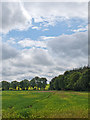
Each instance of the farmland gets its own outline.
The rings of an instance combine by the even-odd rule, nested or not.
[[[87,118],[88,116],[88,92],[82,92],[64,91],[2,91],[2,117],[5,118]]]

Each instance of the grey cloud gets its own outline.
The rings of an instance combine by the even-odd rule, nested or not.
[[[47,45],[49,50],[54,54],[60,57],[66,58],[66,57],[74,59],[73,58],[83,57],[87,56],[88,52],[88,36],[87,32],[78,32],[80,33],[75,33],[71,35],[62,35],[53,39],[49,41],[48,41]]]
[[[63,35],[56,37],[48,39],[47,40],[47,50],[43,49],[39,49],[34,48],[30,49],[26,49],[18,51],[14,48],[4,43],[2,48],[3,58],[3,80],[9,80],[7,81],[17,80],[21,80],[25,78],[31,78],[35,76],[46,77],[50,80],[53,77],[58,75],[63,72],[67,69],[72,69],[72,68],[87,64],[87,54],[88,56],[87,49],[88,43],[87,32],[80,32],[70,35]],[[87,20],[87,3],[70,3],[72,4],[62,3],[58,4],[58,3],[31,3],[24,3],[24,8],[23,5],[18,3],[3,3],[2,8],[2,24],[0,24],[0,28],[2,25],[3,29],[3,32],[6,33],[14,29],[20,30],[24,30],[30,27],[32,19],[33,18],[34,18],[34,22],[43,22],[44,25],[53,25],[58,21],[66,19],[75,17]]]
[[[31,22],[30,24],[31,20],[28,24],[29,17],[28,19],[28,16],[26,16],[22,8],[23,7],[21,7],[19,2],[11,3],[13,2],[2,2],[2,23],[0,27],[1,29],[2,27],[2,32],[5,33],[9,32],[10,30],[15,29],[21,30],[26,29],[30,26]]]
[[[18,51],[14,48],[5,43],[2,43],[2,58],[3,60],[7,59],[14,58],[17,56],[18,56],[19,52],[18,54]]]
[[[50,39],[47,40],[47,47],[48,49],[35,48],[29,49],[23,49],[19,51],[15,51],[17,50],[13,48],[8,45],[4,44],[3,47],[3,55],[4,53],[3,62],[3,80],[10,80],[8,81],[15,80],[20,80],[26,78],[30,78],[30,79],[36,76],[45,77],[49,78],[47,79],[49,80],[55,76],[56,76],[63,73],[65,70],[72,69],[76,67],[79,67],[83,65],[87,65],[88,61],[88,52],[87,54],[88,48],[88,43],[87,32],[78,32],[80,33],[75,33],[71,35],[63,35]]]
[[[32,27],[32,18],[35,20],[33,21],[38,23],[41,22],[43,27],[44,24],[44,26],[55,25],[57,21],[64,20],[69,20],[71,18],[79,18],[83,19],[87,21],[87,16],[88,16],[87,12],[88,8],[87,6],[87,2],[85,3],[57,3],[57,2],[52,3],[44,2],[46,3],[41,2],[39,3],[19,2],[2,2],[2,12],[0,11],[0,20],[2,20],[2,24],[0,24],[0,29],[2,26],[3,33],[7,33],[12,30],[16,29],[17,30],[26,30],[30,27]],[[1,9],[1,4],[0,7]],[[1,14],[2,13],[2,16]]]
[[[40,48],[33,48],[35,49],[30,49],[26,50],[28,49],[25,50],[25,49],[21,51],[20,55],[16,58],[13,60],[11,60],[11,64],[16,66],[19,67],[27,67],[31,68],[33,66],[34,67],[38,65],[39,66],[49,66],[53,65],[53,62],[51,57],[49,56],[48,51]]]
[[[50,57],[47,50],[39,49],[35,49],[33,52],[32,58],[33,57],[34,64],[46,66],[49,66],[53,64],[52,59],[51,57],[50,59]]]
[[[28,77],[33,78],[35,76],[40,76],[38,75],[42,76],[43,72],[44,74],[46,70],[47,72],[47,69],[50,69],[47,67],[51,66],[51,63],[53,66],[53,62],[52,61],[54,60],[51,59],[46,51],[47,50],[43,50],[38,48],[38,49],[35,50],[35,49],[30,50],[26,49],[27,50],[22,50],[22,51],[18,53],[21,54],[15,57],[13,55],[11,59],[7,59],[3,61],[3,80],[11,78],[10,79],[10,80],[17,79],[17,80],[21,78],[19,77],[23,78]]]

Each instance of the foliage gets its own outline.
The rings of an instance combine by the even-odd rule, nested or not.
[[[6,81],[2,81],[2,90],[9,90],[10,84],[10,83]]]
[[[48,89],[53,90],[68,90],[83,91],[88,91],[90,87],[90,67],[86,66],[88,67],[78,68],[80,69],[75,69],[68,71],[67,71],[62,75],[60,75],[54,78],[50,81],[50,88]]]
[[[22,90],[26,90],[24,89],[28,90],[29,84],[29,82],[26,78],[24,81],[23,79],[20,83],[20,88],[22,88]]]
[[[42,78],[36,77],[34,78],[33,79],[29,81],[30,80],[25,79],[19,82],[15,81],[13,81],[10,83],[6,81],[2,81],[1,83],[2,87],[2,90],[17,90],[17,87],[19,91],[20,89],[23,90],[29,90],[32,86],[33,90],[36,90],[36,87],[38,91],[40,87],[40,91],[42,87],[45,91],[45,88],[47,84],[47,79],[46,78]]]
[[[10,87],[16,90],[16,88],[19,84],[20,83],[16,81],[12,81],[10,85]]]
[[[90,67],[88,66],[85,67],[85,66],[82,68],[78,68],[71,70],[65,71],[63,75],[60,75],[56,77],[52,78],[51,82],[50,80],[50,85],[49,90],[67,90],[82,91],[88,91],[90,87]],[[17,87],[20,90],[30,90],[31,87],[34,90],[41,90],[43,89],[44,91],[47,84],[47,79],[45,78],[41,78],[37,76],[35,77],[31,80],[30,81],[26,79],[23,80],[19,82],[15,81],[13,81],[10,83],[6,81],[2,81],[1,83],[2,87],[2,90],[16,90]]]

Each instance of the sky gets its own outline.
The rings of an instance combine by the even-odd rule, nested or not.
[[[88,65],[88,2],[53,2],[24,2],[18,1],[20,2],[2,2],[2,11],[0,11],[2,21],[0,24],[0,40],[3,42],[0,42],[0,48],[2,48],[2,76],[1,80],[13,81],[14,80],[20,81],[24,79],[26,79],[30,80],[34,77],[37,76],[42,77],[46,77],[49,82],[53,77],[54,77],[64,73],[67,70],[72,70],[73,68],[77,68],[82,67],[86,65]],[[1,9],[1,4],[0,7]]]

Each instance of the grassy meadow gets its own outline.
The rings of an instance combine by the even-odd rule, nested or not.
[[[64,91],[2,91],[2,117],[5,118],[88,118],[88,93],[86,92],[82,92]]]

